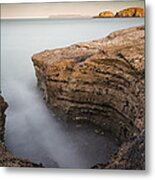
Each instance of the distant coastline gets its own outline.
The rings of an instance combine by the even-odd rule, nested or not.
[[[115,13],[111,11],[103,11],[98,14],[100,15],[93,17],[96,18],[108,18],[106,17],[111,18],[126,18],[128,17],[133,18],[137,17],[140,18],[145,16],[145,12],[144,8],[136,7],[131,7],[129,8],[123,9]]]
[[[20,20],[33,19],[48,19],[48,17],[1,17],[0,20]]]
[[[3,15],[0,19],[3,20],[16,20],[33,19],[50,19],[54,20],[63,19],[83,19],[100,18],[143,18],[145,15],[144,8],[134,7],[129,7],[131,8],[123,9],[115,13],[111,11],[104,11],[100,12],[97,16],[92,16],[76,14],[58,14],[54,15],[40,16],[9,16],[3,17]]]
[[[144,8],[144,2],[142,1],[134,1],[128,2],[130,1],[114,2],[106,1],[101,1],[99,2],[84,2],[56,3],[29,3],[21,4],[23,3],[15,4],[17,3],[11,4],[1,4],[1,19],[48,19],[49,17],[53,19],[82,19],[91,18],[99,15],[100,12],[109,11],[113,12],[115,14],[122,9],[127,8],[133,7],[137,7]]]
[[[3,20],[1,21],[6,20],[65,20],[63,19],[70,20],[75,20],[82,19],[80,20],[84,19],[82,20],[87,19],[113,19],[111,18],[116,19],[117,19],[124,18],[122,19],[127,18],[131,18],[129,19],[134,18],[132,19],[141,18],[145,18],[143,17],[111,17],[113,18],[109,17],[105,17],[93,16],[95,17],[87,16],[75,16],[77,17],[73,16],[54,16],[52,17],[8,17],[2,18],[1,16],[0,20]]]
[[[35,19],[54,19],[52,20],[61,19],[90,19],[94,17],[88,16],[82,16],[78,15],[80,16],[76,15],[53,15],[51,16],[32,16],[18,17],[1,17],[0,19],[3,20],[20,20]]]

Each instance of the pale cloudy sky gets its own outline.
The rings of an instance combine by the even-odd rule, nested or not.
[[[99,12],[106,10],[110,10],[114,12],[115,14],[115,12],[128,7],[144,7],[144,1],[140,0],[133,0],[127,1],[125,0],[121,1],[113,0],[115,1],[108,0],[104,0],[106,1],[98,2],[69,2],[55,3],[36,3],[28,4],[30,3],[23,4],[25,3],[19,4],[1,4],[1,18],[30,18],[45,17],[61,15],[70,15],[93,16],[98,15]]]

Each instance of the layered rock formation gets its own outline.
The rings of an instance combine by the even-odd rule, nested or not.
[[[41,165],[38,165],[29,161],[30,160],[27,160],[13,156],[6,148],[4,142],[5,125],[5,115],[4,113],[6,109],[8,106],[6,102],[4,100],[0,94],[0,167],[41,167]]]
[[[116,13],[115,17],[144,17],[145,13],[144,14],[144,9],[142,8],[126,8],[128,9],[124,9]]]
[[[104,130],[110,131],[124,143],[120,149],[110,162],[111,166],[115,160],[119,162],[126,152],[133,151],[132,153],[133,157],[139,157],[138,153],[141,146],[136,146],[137,142],[136,137],[140,138],[140,135],[144,128],[144,26],[117,31],[112,33],[106,37],[92,42],[75,44],[66,48],[63,48],[51,50],[46,50],[40,53],[36,54],[32,57],[39,87],[43,90],[44,97],[49,107],[68,120],[86,123],[91,123],[99,126]],[[133,169],[134,167],[132,163],[126,167],[126,163],[130,161],[130,153],[127,153],[127,156],[123,168]],[[137,166],[138,169],[144,169],[144,156]],[[144,154],[144,137],[143,140],[143,146],[140,152]],[[112,168],[120,168],[120,166],[113,165]],[[131,147],[135,147],[136,151]]]
[[[135,7],[131,8],[124,9],[120,11],[115,14],[114,13],[110,11],[106,11],[100,12],[98,16],[94,17],[97,18],[103,18],[118,17],[144,17],[145,15],[144,9],[142,8],[133,8]]]

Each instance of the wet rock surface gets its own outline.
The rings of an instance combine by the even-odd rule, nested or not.
[[[75,44],[66,48],[63,48],[51,50],[46,50],[33,56],[32,59],[36,73],[39,87],[43,90],[45,100],[49,107],[67,120],[83,123],[98,125],[103,131],[106,130],[111,131],[122,143],[122,145],[106,166],[104,165],[101,167],[132,169],[144,169],[144,134],[141,138],[141,134],[144,128],[144,27],[141,26],[113,32],[106,37],[92,42]],[[142,158],[142,160],[134,163],[131,155],[136,158]],[[135,142],[139,142],[140,141],[139,145]],[[127,159],[124,160],[124,155]]]
[[[42,167],[41,163],[40,165],[39,165],[28,160],[20,158],[14,156],[6,149],[4,140],[5,128],[5,111],[8,106],[6,102],[4,100],[2,96],[0,94],[0,167]]]

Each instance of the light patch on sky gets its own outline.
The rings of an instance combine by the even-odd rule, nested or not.
[[[120,10],[125,8],[132,7],[140,7],[144,8],[144,1],[140,0],[134,1],[125,1],[127,0],[121,1],[117,1],[105,0],[107,1],[97,2],[76,2],[48,3],[36,3],[28,4],[30,3],[24,4],[2,4],[1,7],[1,18],[35,18],[57,16],[84,16],[95,16],[99,14],[99,12],[109,10],[115,13]]]

